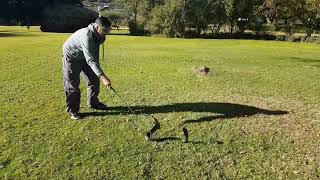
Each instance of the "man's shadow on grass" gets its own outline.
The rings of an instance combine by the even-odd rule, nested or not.
[[[183,122],[184,124],[193,123],[207,122],[212,121],[216,119],[228,119],[240,117],[246,117],[255,115],[259,114],[264,115],[283,115],[289,113],[285,111],[274,111],[268,110],[246,105],[228,103],[212,102],[206,103],[208,102],[197,102],[195,103],[180,103],[164,105],[154,106],[131,106],[131,108],[137,115],[148,114],[164,113],[183,112],[204,112],[215,113],[216,115],[202,117],[198,119],[190,119]],[[107,111],[82,113],[83,116],[100,116],[113,115],[130,114],[130,112],[126,106],[119,106],[115,107],[109,107]]]
[[[206,116],[196,119],[190,119],[183,121],[183,124],[195,123],[208,122],[212,121],[216,119],[228,119],[240,117],[246,117],[255,115],[259,114],[264,115],[283,115],[289,113],[285,111],[274,111],[268,110],[246,105],[227,103],[212,103],[198,102],[196,103],[180,103],[164,105],[156,106],[132,106],[131,109],[138,115],[146,114],[151,115],[157,113],[162,113],[185,112],[207,112],[216,114],[217,115]],[[130,114],[128,107],[122,106],[115,107],[109,107],[108,111],[102,112],[92,112],[82,113],[83,116],[100,116],[113,115]],[[177,137],[165,137],[163,138],[153,138],[153,142],[159,142],[181,140],[181,138]],[[213,144],[223,144],[223,142],[219,141],[214,141]],[[203,143],[205,142],[189,142],[195,144]],[[160,123],[159,126],[157,129],[160,129]]]

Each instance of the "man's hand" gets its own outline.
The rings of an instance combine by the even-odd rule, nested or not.
[[[106,77],[108,76],[102,75],[100,78],[102,82],[106,87],[109,91],[111,88],[111,82],[109,78]]]

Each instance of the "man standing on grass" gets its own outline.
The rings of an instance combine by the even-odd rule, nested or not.
[[[106,106],[98,100],[100,81],[105,85],[108,90],[111,86],[111,82],[99,65],[99,45],[103,44],[105,40],[105,36],[110,32],[111,27],[111,23],[109,19],[105,17],[98,17],[95,22],[86,27],[79,30],[72,34],[64,44],[62,49],[63,49],[62,59],[63,67],[64,90],[66,97],[66,110],[69,114],[71,118],[77,120],[81,118],[79,114],[80,102],[80,91],[79,87],[80,81],[80,72],[87,85],[87,103],[90,108],[101,110],[106,110]]]

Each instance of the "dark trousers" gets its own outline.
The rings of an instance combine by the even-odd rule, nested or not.
[[[99,79],[89,66],[84,59],[79,59],[73,58],[69,55],[63,53],[62,57],[63,71],[64,90],[66,97],[66,111],[69,113],[77,113],[80,108],[80,97],[81,95],[79,87],[80,83],[80,74],[85,81],[87,86],[87,103],[90,107],[95,105],[99,102],[98,99],[100,82]]]

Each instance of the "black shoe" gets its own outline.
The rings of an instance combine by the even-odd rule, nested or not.
[[[80,117],[79,113],[70,113],[70,118],[76,120],[77,120],[81,119],[81,115]]]
[[[104,104],[100,102],[92,106],[90,106],[90,108],[98,110],[107,110],[107,106]]]

